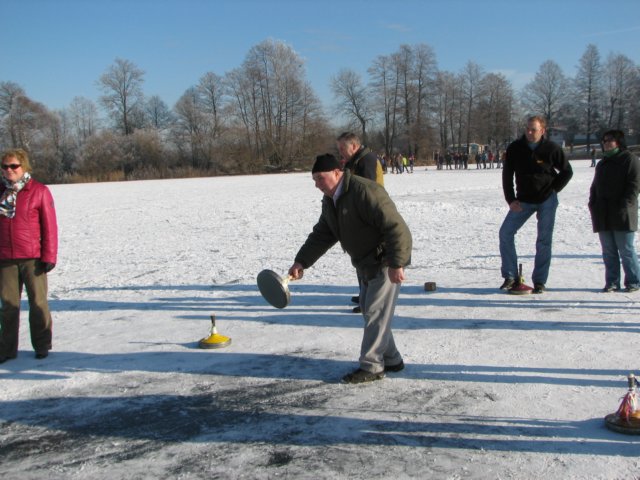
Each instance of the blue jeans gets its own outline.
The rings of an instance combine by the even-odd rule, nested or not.
[[[503,278],[518,278],[518,259],[515,244],[515,236],[518,231],[535,212],[537,220],[537,233],[535,263],[532,278],[533,284],[545,284],[548,277],[552,253],[552,239],[556,212],[558,205],[557,193],[553,192],[547,200],[538,204],[521,202],[522,212],[516,212],[509,210],[499,231],[499,240],[501,260],[501,273]]]
[[[612,285],[619,288],[621,279],[620,262],[622,262],[622,266],[625,274],[624,283],[625,287],[634,286],[640,286],[640,269],[634,243],[635,243],[635,232],[631,231],[603,231],[598,233],[602,249],[602,255],[605,267],[605,281],[607,286]]]

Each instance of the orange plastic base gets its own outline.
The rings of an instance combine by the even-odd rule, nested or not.
[[[633,415],[627,420],[623,419],[613,412],[605,417],[605,423],[606,427],[610,429],[619,433],[636,435],[640,435],[640,416]]]

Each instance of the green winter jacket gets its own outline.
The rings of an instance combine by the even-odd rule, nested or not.
[[[349,254],[353,265],[366,280],[375,276],[382,266],[397,268],[409,265],[411,260],[412,238],[408,227],[384,188],[371,180],[353,175],[346,169],[343,178],[343,189],[335,207],[332,197],[324,196],[322,203],[322,212],[317,223],[296,256],[295,261],[307,268],[311,266],[338,241],[345,252]]]

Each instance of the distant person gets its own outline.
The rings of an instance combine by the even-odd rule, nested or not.
[[[517,285],[519,280],[518,261],[515,244],[515,236],[518,231],[535,212],[537,220],[537,235],[535,261],[532,279],[534,285],[533,293],[539,294],[545,292],[552,255],[552,239],[558,200],[557,194],[567,185],[574,173],[560,146],[547,139],[544,135],[546,131],[546,120],[540,116],[533,116],[528,119],[524,135],[508,146],[503,167],[502,178],[504,197],[510,208],[499,230],[499,240],[501,259],[501,273],[504,281],[500,289],[509,290]],[[517,192],[514,189],[514,175]]]
[[[402,159],[402,155],[399,153],[397,153],[394,157],[395,173],[398,174],[402,173],[401,169]]]
[[[596,150],[594,146],[591,151],[591,167],[595,167],[596,165]]]
[[[638,225],[638,197],[640,190],[640,161],[627,150],[624,134],[621,130],[608,130],[602,135],[603,157],[596,167],[588,202],[594,232],[598,233],[602,249],[602,255],[605,268],[605,285],[602,291],[607,292],[620,290],[621,271],[619,263],[623,263],[625,292],[633,292],[640,289],[640,269],[635,248],[635,235]]]
[[[358,176],[372,180],[382,186],[384,185],[384,174],[381,163],[379,162],[376,154],[367,147],[363,145],[361,140],[355,133],[349,132],[344,132],[337,138],[336,142],[337,148],[342,158],[343,168]],[[361,313],[360,296],[358,295],[351,298],[352,303],[358,304],[352,309],[353,313]],[[358,277],[359,290],[361,290],[361,281]]]
[[[401,284],[405,279],[404,268],[410,263],[412,246],[411,233],[385,189],[375,182],[352,174],[348,169],[343,170],[334,155],[326,154],[317,157],[312,170],[312,177],[316,187],[324,194],[320,218],[296,255],[295,260],[288,272],[292,278],[297,279],[335,244],[339,242],[343,250],[348,254],[362,281],[362,286],[360,302],[364,319],[364,332],[360,351],[359,368],[343,377],[342,381],[346,383],[363,383],[382,379],[386,372],[397,372],[404,368],[403,358],[396,347],[391,329],[391,325]]]
[[[388,173],[388,157],[386,154],[382,154],[384,155],[379,156],[379,160],[382,166],[382,169],[384,174]]]
[[[2,179],[0,188],[0,363],[16,358],[18,350],[21,295],[24,287],[27,294],[29,306],[30,339],[37,359],[45,358],[52,347],[52,321],[47,298],[48,294],[47,275],[55,266],[57,259],[57,224],[53,198],[48,188],[31,177],[31,167],[27,153],[22,148],[6,151],[1,157]]]

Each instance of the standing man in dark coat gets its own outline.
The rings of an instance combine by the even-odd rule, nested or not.
[[[598,233],[602,249],[602,255],[605,268],[605,281],[604,292],[616,291],[620,289],[620,265],[621,261],[625,276],[624,281],[625,291],[632,292],[640,289],[640,269],[635,246],[635,235],[638,225],[638,197],[640,190],[640,161],[627,150],[623,131],[618,130],[609,130],[602,135],[603,158],[596,166],[588,203],[594,232]]]
[[[391,329],[391,325],[401,284],[405,279],[405,268],[411,261],[412,238],[408,227],[385,190],[373,181],[352,174],[348,169],[343,171],[339,162],[333,155],[327,154],[317,157],[312,170],[312,177],[317,188],[324,193],[320,218],[296,255],[295,260],[288,273],[294,279],[302,278],[305,269],[310,267],[333,246],[339,242],[344,251],[348,254],[362,281],[360,302],[365,323],[359,361],[360,367],[342,378],[344,383],[363,383],[382,379],[386,372],[398,372],[404,368],[403,359],[396,347]]]
[[[534,286],[533,293],[541,293],[545,292],[552,254],[552,239],[558,200],[557,194],[567,185],[574,173],[560,146],[547,139],[544,135],[546,131],[546,120],[540,116],[533,116],[528,119],[525,134],[508,146],[502,174],[503,195],[510,208],[499,231],[499,240],[501,259],[501,272],[504,282],[499,289],[508,290],[516,286],[519,280],[518,269],[518,260],[515,244],[515,236],[518,231],[535,212],[537,220],[537,233],[535,263],[532,278]],[[516,188],[514,191],[514,175]]]
[[[355,175],[372,180],[384,187],[384,173],[380,162],[376,154],[367,147],[363,145],[361,140],[355,133],[349,132],[344,132],[336,139],[336,144],[342,158],[345,170],[348,170]],[[361,313],[360,296],[352,296],[352,302],[359,305],[353,308],[353,313]],[[361,279],[358,277],[359,289],[361,289]]]

